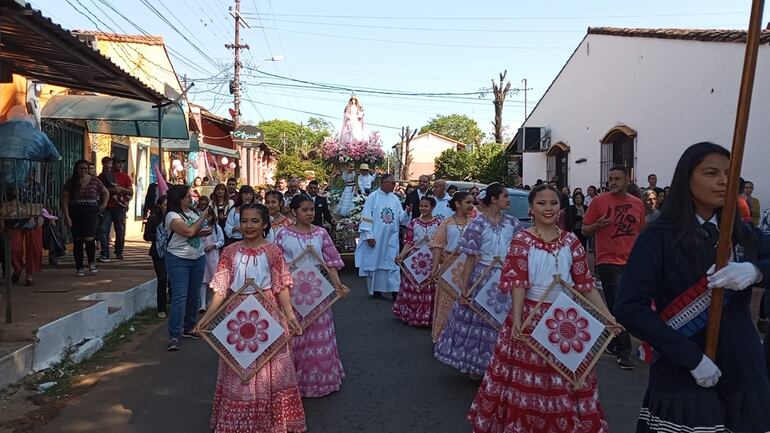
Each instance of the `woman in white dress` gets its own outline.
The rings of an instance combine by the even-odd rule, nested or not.
[[[356,192],[356,181],[355,164],[351,162],[347,164],[345,170],[339,175],[343,181],[345,186],[336,211],[341,216],[346,216],[350,214],[353,206],[353,198]]]

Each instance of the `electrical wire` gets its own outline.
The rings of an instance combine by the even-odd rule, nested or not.
[[[266,19],[267,21],[271,21],[277,23],[284,23],[323,26],[372,29],[393,30],[418,31],[423,32],[447,32],[456,33],[460,32],[483,33],[585,33],[585,29],[566,30],[564,29],[482,29],[458,28],[454,27],[448,28],[402,27],[404,26],[386,26],[361,24],[341,23],[319,22],[295,20],[288,20]]]
[[[332,18],[345,19],[394,20],[404,21],[407,20],[464,21],[541,21],[570,20],[606,19],[639,18],[676,17],[709,16],[740,15],[745,16],[746,12],[733,12],[708,12],[686,13],[658,14],[616,15],[592,16],[542,16],[524,17],[520,16],[516,17],[460,17],[414,16],[372,16],[350,15],[303,14],[274,14],[274,16],[301,18],[318,18],[327,19]],[[243,12],[244,15],[252,14],[249,12]]]
[[[429,42],[408,41],[373,38],[356,37],[354,41],[366,41],[405,45],[424,46],[456,48],[487,49],[526,50],[557,50],[575,48],[564,46],[502,46],[480,45],[456,44],[449,44]],[[343,35],[309,32],[294,30],[280,29],[278,28],[265,26],[264,29],[272,30],[305,35],[349,40],[351,40],[351,35]]]

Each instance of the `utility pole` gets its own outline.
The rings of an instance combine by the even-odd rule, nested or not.
[[[527,94],[528,90],[527,85],[527,79],[525,78],[521,80],[523,82],[524,100],[524,121],[525,119],[525,122],[528,115],[527,110]]]
[[[235,7],[230,9],[231,16],[233,16],[235,24],[234,35],[234,43],[225,45],[226,48],[234,50],[234,77],[230,84],[230,91],[233,95],[234,113],[233,117],[235,129],[239,126],[240,118],[240,105],[241,101],[240,82],[240,73],[241,69],[240,54],[240,49],[249,49],[248,44],[240,44],[240,29],[242,25],[251,28],[240,15],[240,0],[235,0]],[[251,185],[251,165],[252,151],[251,147],[247,147],[246,152],[246,169],[247,173],[246,180],[247,184]]]
[[[499,144],[503,144],[503,136],[502,131],[503,127],[502,122],[503,107],[506,95],[510,91],[511,83],[509,80],[503,88],[503,83],[507,74],[507,70],[499,74],[500,82],[496,84],[493,78],[492,83],[492,87],[495,98],[493,102],[495,109],[495,117],[493,123],[494,128],[495,142]]]

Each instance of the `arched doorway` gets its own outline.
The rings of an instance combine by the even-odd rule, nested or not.
[[[600,176],[602,187],[606,184],[610,168],[617,165],[625,166],[628,170],[632,182],[636,182],[635,169],[635,158],[636,160],[635,147],[637,134],[636,130],[624,124],[619,124],[608,131],[600,141],[601,145],[601,169]]]
[[[547,162],[547,170],[546,177],[547,181],[554,181],[560,189],[565,186],[569,186],[568,169],[569,169],[568,156],[570,149],[566,144],[560,141],[551,145],[546,152]]]

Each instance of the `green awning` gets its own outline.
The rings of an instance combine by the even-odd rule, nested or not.
[[[89,132],[107,134],[154,138],[158,137],[158,109],[153,107],[152,103],[124,98],[108,96],[76,95],[62,95],[54,97],[46,103],[41,112],[41,118],[47,118],[86,121]],[[164,108],[165,112],[162,122],[163,139],[174,139],[189,140],[187,121],[181,105],[177,103]]]
[[[240,152],[237,150],[225,148],[218,146],[205,143],[200,143],[200,150],[204,150],[209,153],[217,155],[225,156],[236,159],[240,159]]]

